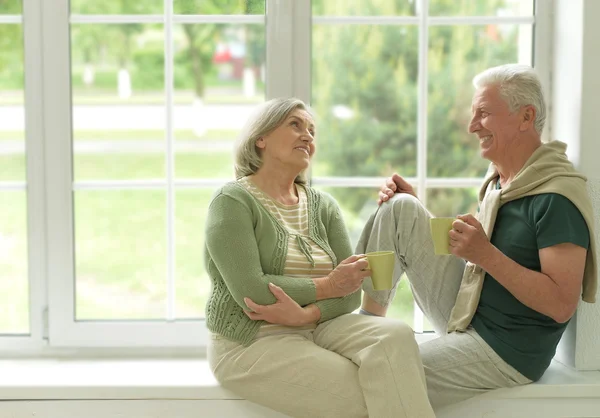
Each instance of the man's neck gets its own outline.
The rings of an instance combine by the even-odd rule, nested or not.
[[[512,148],[510,155],[508,155],[501,161],[494,163],[499,174],[501,187],[504,187],[509,184],[518,174],[532,155],[542,144],[541,140],[538,138],[530,140],[519,142]]]

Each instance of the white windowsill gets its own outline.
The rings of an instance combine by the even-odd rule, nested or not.
[[[241,398],[219,386],[210,371],[205,359],[169,359],[107,360],[15,359],[0,361],[0,400],[101,400],[105,399],[118,400],[122,399],[137,400],[143,399],[170,400],[232,400]],[[556,398],[600,398],[600,371],[584,372],[577,372],[555,361],[539,382],[519,388],[498,390],[480,396],[491,399]]]

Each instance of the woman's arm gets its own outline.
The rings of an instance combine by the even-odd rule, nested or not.
[[[276,298],[276,302],[268,305],[257,304],[250,300],[245,303],[255,312],[246,313],[251,319],[260,320],[282,325],[295,326],[323,322],[356,310],[360,304],[360,283],[359,281],[356,290],[342,297],[337,297],[318,301],[302,307],[297,304],[285,294],[284,290],[274,287],[270,288]],[[339,208],[333,199],[324,196],[327,211],[323,216],[324,225],[326,229],[328,241],[337,258],[338,263],[352,252],[350,241]],[[366,267],[366,263],[356,262],[357,264],[338,265],[336,269],[345,268],[355,270],[355,274],[360,274],[363,278],[369,274],[359,269]]]
[[[234,299],[243,309],[247,309],[244,299],[246,296],[256,303],[263,305],[275,304],[276,299],[269,289],[268,284],[273,283],[282,289],[294,300],[300,305],[304,306],[316,302],[316,286],[312,280],[304,280],[278,275],[264,274],[262,268],[250,210],[244,204],[229,196],[220,193],[214,198],[209,207],[206,225],[206,245],[208,254],[207,267],[211,275],[217,274],[222,277]]]

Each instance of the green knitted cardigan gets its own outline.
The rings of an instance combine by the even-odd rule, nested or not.
[[[264,322],[251,320],[244,314],[243,309],[247,309],[243,299],[247,296],[256,303],[263,305],[273,304],[276,300],[268,287],[269,282],[280,287],[302,307],[315,302],[321,311],[320,323],[353,311],[360,306],[360,289],[351,295],[317,301],[314,283],[310,278],[294,278],[283,276],[289,238],[288,230],[237,181],[228,183],[216,192],[209,206],[207,218],[204,255],[206,268],[211,282],[211,290],[206,306],[206,323],[210,331],[248,346]],[[334,266],[352,254],[351,244],[338,205],[330,195],[305,186],[307,196],[309,237],[330,256]]]

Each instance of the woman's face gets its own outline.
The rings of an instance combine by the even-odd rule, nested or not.
[[[299,173],[307,168],[315,152],[315,145],[314,141],[315,131],[315,126],[311,116],[307,111],[299,109],[294,109],[275,130],[257,140],[256,146],[261,149],[262,154],[263,165],[276,165],[290,169],[294,169]]]

